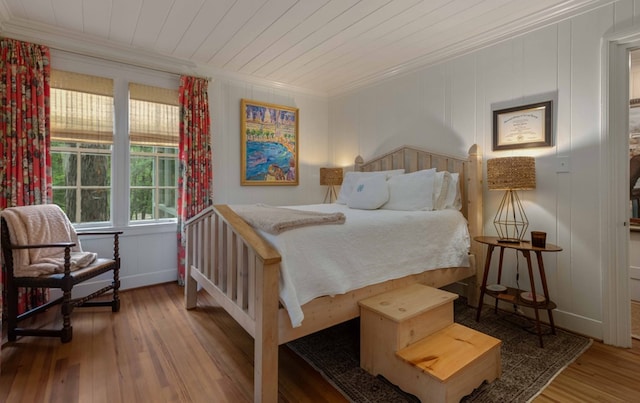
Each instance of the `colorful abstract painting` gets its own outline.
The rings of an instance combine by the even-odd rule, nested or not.
[[[241,99],[241,132],[242,137],[241,180],[241,185],[298,185],[298,109],[290,107]]]

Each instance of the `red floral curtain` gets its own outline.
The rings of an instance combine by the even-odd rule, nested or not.
[[[212,183],[213,175],[211,165],[211,143],[210,122],[208,100],[208,79],[182,76],[180,80],[179,96],[180,110],[179,155],[180,165],[179,169],[177,210],[178,222],[178,280],[180,284],[184,284],[185,268],[185,253],[184,222],[212,204]]]
[[[0,123],[0,210],[7,207],[48,203],[52,200],[51,177],[49,113],[50,78],[49,51],[48,47],[5,38],[0,38],[0,105],[2,117]],[[40,305],[48,300],[48,291],[41,289],[21,289],[19,293],[19,313]]]

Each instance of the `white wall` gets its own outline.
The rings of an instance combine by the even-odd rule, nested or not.
[[[331,99],[329,113],[330,152],[336,164],[350,164],[354,155],[361,154],[365,159],[404,144],[416,145],[451,154],[464,155],[472,144],[479,143],[485,159],[515,155],[536,157],[537,189],[520,193],[530,222],[529,230],[547,231],[547,241],[565,249],[559,254],[546,254],[544,263],[551,296],[558,306],[554,314],[557,325],[601,339],[603,334],[600,207],[598,186],[601,127],[601,45],[604,36],[621,29],[629,29],[640,9],[640,2],[628,0],[616,3],[597,10],[535,31],[449,61],[389,80],[384,83]],[[492,110],[549,99],[554,101],[554,134],[552,147],[492,152]],[[491,222],[502,193],[484,190],[485,235],[496,234]],[[560,156],[569,157],[570,173],[558,173],[556,167]],[[520,257],[520,286],[527,289],[526,262]],[[507,270],[506,282],[515,286],[515,270]],[[515,259],[511,254],[507,262],[515,266]],[[496,258],[491,272],[495,275]]]

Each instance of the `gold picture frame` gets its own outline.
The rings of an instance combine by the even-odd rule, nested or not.
[[[493,111],[493,151],[500,150],[523,148],[551,146],[552,132],[552,101],[545,101],[526,105]]]
[[[295,186],[299,185],[298,158],[298,138],[299,120],[297,108],[244,99],[241,99],[241,185],[264,185],[269,186],[276,185]]]

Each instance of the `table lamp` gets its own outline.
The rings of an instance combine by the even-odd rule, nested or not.
[[[535,172],[535,159],[531,157],[505,157],[487,160],[487,177],[489,190],[506,190],[494,219],[494,225],[498,234],[499,242],[518,243],[524,238],[529,223],[516,190],[526,190],[535,189],[536,185]]]
[[[343,168],[320,168],[320,185],[324,186],[328,186],[327,192],[324,199],[323,203],[326,203],[329,198],[329,203],[333,203],[333,202],[337,197],[335,186],[341,186],[343,179]]]

